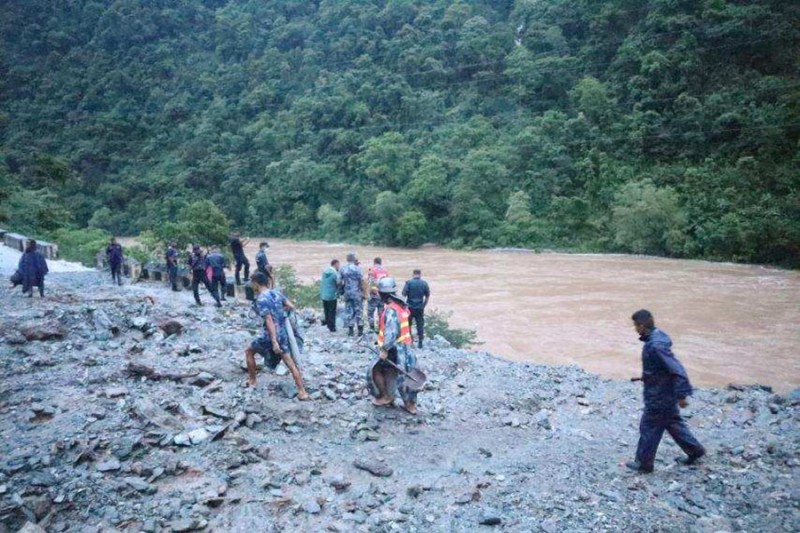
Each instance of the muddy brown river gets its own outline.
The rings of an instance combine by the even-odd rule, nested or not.
[[[462,252],[433,247],[413,250],[270,239],[269,259],[272,264],[292,264],[303,281],[316,280],[333,256],[344,262],[347,251],[356,250],[363,265],[371,264],[372,257],[381,256],[388,271],[401,282],[409,278],[413,268],[420,268],[431,287],[431,307],[452,312],[451,324],[476,330],[483,344],[477,348],[509,359],[551,364],[575,364],[609,378],[626,378],[638,374],[640,345],[629,318],[633,311],[643,307],[653,311],[658,325],[672,336],[675,352],[688,369],[693,383],[704,386],[723,386],[730,383],[766,383],[784,392],[800,385],[800,273],[758,266],[616,255],[545,254],[507,251]],[[252,264],[258,239],[253,238],[247,250]]]

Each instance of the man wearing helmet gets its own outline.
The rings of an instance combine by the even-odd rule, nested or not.
[[[405,382],[407,378],[386,362],[387,359],[409,372],[416,367],[416,359],[410,348],[412,341],[409,323],[409,310],[405,303],[396,296],[396,281],[390,277],[385,277],[378,281],[377,289],[385,308],[380,318],[377,342],[380,351],[379,359],[374,362],[368,372],[367,378],[371,394],[374,396],[373,405],[384,406],[392,405],[398,393],[402,399],[406,410],[412,414],[416,414],[416,391],[410,389]]]

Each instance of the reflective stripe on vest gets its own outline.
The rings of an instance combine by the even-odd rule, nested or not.
[[[410,325],[409,323],[410,311],[403,306],[392,300],[387,305],[380,317],[379,330],[377,338],[377,342],[380,347],[384,345],[385,331],[385,315],[389,308],[393,309],[396,311],[400,325],[400,333],[395,342],[399,344],[412,344]]]
[[[383,278],[389,277],[389,272],[379,265],[374,265],[371,269],[371,276],[374,281],[378,281]]]

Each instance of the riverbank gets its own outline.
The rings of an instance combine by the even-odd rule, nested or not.
[[[43,521],[48,531],[187,531],[194,530],[467,531],[498,523],[508,531],[556,531],[571,530],[792,531],[800,528],[798,477],[800,392],[779,396],[761,387],[697,391],[687,412],[693,430],[710,451],[706,462],[687,469],[672,462],[680,453],[667,437],[662,445],[654,475],[630,475],[620,465],[634,453],[640,404],[640,388],[627,382],[604,379],[574,367],[513,363],[484,353],[456,350],[437,340],[417,355],[430,380],[420,397],[418,418],[397,409],[375,409],[365,396],[363,374],[371,355],[342,334],[332,336],[307,313],[304,371],[314,402],[297,402],[290,378],[261,372],[257,389],[243,389],[242,351],[255,329],[246,304],[230,302],[220,311],[209,305],[192,308],[190,292],[173,294],[152,283],[115,287],[94,272],[50,275],[48,299],[24,299],[4,288],[0,293],[0,333],[0,443],[0,522],[12,532],[25,521]]]
[[[740,265],[621,255],[542,254],[490,251],[465,252],[433,247],[419,250],[270,239],[269,259],[274,265],[291,264],[302,281],[318,280],[322,270],[335,256],[343,261],[348,251],[355,250],[365,266],[378,255],[389,272],[401,282],[410,277],[413,269],[420,267],[432,290],[431,307],[453,313],[449,320],[454,327],[476,330],[485,350],[510,360],[550,364],[574,364],[608,378],[625,379],[637,370],[640,345],[631,327],[630,315],[640,307],[653,310],[658,324],[673,337],[676,351],[698,385],[723,387],[732,382],[756,382],[770,385],[784,393],[800,386],[800,367],[796,363],[797,347],[800,343],[800,272]],[[259,239],[253,237],[247,251],[252,259]]]

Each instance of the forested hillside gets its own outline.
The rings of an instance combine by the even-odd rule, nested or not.
[[[786,0],[562,0],[472,1],[368,0],[6,0],[1,2],[0,107],[0,224],[46,235],[61,226],[94,227],[125,235],[161,227],[196,200],[211,200],[239,227],[250,234],[357,240],[408,246],[434,241],[454,246],[523,246],[645,253],[800,266],[800,3]]]

